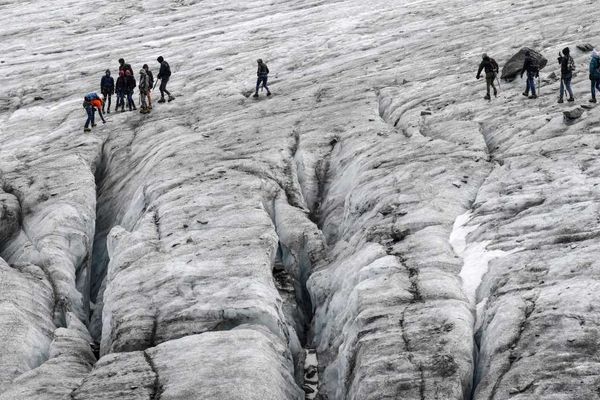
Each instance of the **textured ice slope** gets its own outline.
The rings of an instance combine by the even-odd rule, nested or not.
[[[0,400],[137,399],[304,399],[305,348],[317,351],[320,399],[538,399],[565,400],[597,398],[600,386],[598,248],[600,113],[587,109],[579,120],[565,125],[561,111],[575,106],[555,104],[558,81],[550,76],[558,49],[598,39],[597,4],[588,0],[534,2],[484,1],[475,4],[463,0],[395,2],[385,1],[130,1],[96,3],[61,1],[3,1],[0,7]],[[105,68],[115,69],[122,56],[138,70],[146,62],[156,72],[158,54],[170,61],[175,102],[156,105],[151,115],[110,113],[109,123],[84,136],[81,95],[97,88]],[[473,79],[483,50],[502,63],[524,45],[540,50],[551,62],[543,74],[542,97],[534,102],[521,97],[522,81],[504,84],[498,100],[483,102],[483,82]],[[479,286],[463,282],[468,267],[449,241],[456,218],[464,213],[464,247],[491,256]],[[271,70],[272,98],[251,99],[257,57],[265,59]],[[579,104],[586,101],[588,53],[573,51],[579,71],[574,80]],[[476,328],[475,304],[481,304]]]

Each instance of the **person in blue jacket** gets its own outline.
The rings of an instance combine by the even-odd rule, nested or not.
[[[600,90],[600,55],[595,48],[592,52],[592,56],[589,67],[589,78],[591,81],[591,97],[592,97],[589,101],[592,103],[596,103],[596,90]]]
[[[105,76],[102,77],[100,85],[101,93],[103,96],[103,108],[102,112],[104,113],[105,111],[104,107],[107,105],[106,113],[110,113],[111,102],[111,98],[115,91],[115,84],[114,80],[111,76],[111,72],[108,68],[105,72]]]

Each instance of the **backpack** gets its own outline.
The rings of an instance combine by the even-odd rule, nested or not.
[[[100,100],[100,98],[96,92],[91,92],[87,94],[84,97],[86,101],[91,102],[91,101],[96,99]]]
[[[570,56],[569,56],[567,68],[569,72],[571,72],[575,71],[576,67],[575,66],[574,59]]]
[[[163,77],[167,77],[167,78],[171,76],[171,70],[169,64],[165,61],[163,61],[162,66],[164,66],[164,72],[162,75]]]
[[[494,72],[498,72],[499,70],[499,66],[496,61],[492,58],[490,58],[490,64],[491,64],[494,71]]]

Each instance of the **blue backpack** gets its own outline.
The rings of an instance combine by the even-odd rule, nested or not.
[[[100,99],[100,98],[96,92],[90,92],[84,96],[85,100],[89,102],[96,99]]]

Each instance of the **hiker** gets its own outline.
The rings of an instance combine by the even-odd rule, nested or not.
[[[118,60],[119,64],[119,71],[123,71],[125,73],[128,69],[133,77],[134,74],[133,70],[130,64],[126,63],[125,62],[123,58],[121,58]]]
[[[151,110],[152,108],[152,104],[151,93],[154,87],[154,78],[152,73],[147,64],[144,64],[142,68],[146,71],[146,74],[148,78],[148,84],[147,97],[148,103],[147,108]]]
[[[600,55],[595,48],[592,52],[592,55],[589,67],[589,78],[591,82],[591,94],[592,98],[588,101],[596,104],[596,90],[600,90]]]
[[[559,96],[558,103],[563,103],[563,96],[566,89],[570,97],[566,100],[569,102],[573,102],[574,98],[571,86],[572,74],[575,69],[575,63],[573,59],[570,55],[570,50],[568,46],[562,50],[562,55],[559,51],[558,61],[561,66],[561,79]]]
[[[158,103],[164,103],[165,101],[164,96],[165,92],[168,96],[168,102],[174,100],[174,98],[166,88],[170,78],[171,74],[170,66],[164,59],[161,55],[156,59],[160,64],[160,69],[156,79],[161,80],[159,88],[162,97],[158,100]]]
[[[143,67],[140,71],[139,83],[140,99],[141,104],[140,109],[140,113],[146,114],[150,112],[147,106],[146,100],[148,95],[149,87],[149,79],[147,75],[146,71]]]
[[[125,70],[125,93],[127,97],[127,102],[129,111],[136,110],[136,107],[134,102],[133,97],[134,90],[137,86],[135,78],[130,72],[129,70]]]
[[[116,82],[115,90],[117,97],[117,104],[115,110],[117,112],[120,105],[121,107],[121,112],[125,111],[124,110],[125,104],[125,99],[127,88],[124,71],[119,71],[119,76]]]
[[[103,117],[102,112],[103,103],[96,93],[90,93],[84,96],[83,107],[86,111],[87,115],[87,119],[84,126],[84,132],[90,132],[91,130],[88,126],[95,127],[96,125],[94,120],[95,114],[96,108],[101,118],[103,123],[107,123],[106,122]]]
[[[485,70],[486,86],[486,95],[483,99],[490,100],[490,86],[493,88],[494,96],[497,97],[497,89],[494,84],[497,74],[499,70],[499,66],[495,60],[484,53],[482,57],[482,62],[480,63],[476,77],[476,79],[480,79],[481,72]]]
[[[523,79],[523,75],[526,71],[527,77],[526,90],[522,94],[530,99],[536,99],[537,97],[535,83],[535,78],[539,77],[539,68],[537,62],[531,55],[530,51],[526,51],[525,56],[524,63],[520,75]],[[531,90],[531,96],[528,95]]]
[[[267,66],[262,59],[258,59],[257,62],[258,66],[257,71],[257,80],[255,94],[252,96],[256,98],[259,97],[258,92],[259,88],[261,84],[267,91],[267,96],[271,96],[271,93],[267,85],[269,70]]]
[[[101,92],[103,96],[103,104],[106,104],[108,98],[107,113],[110,113],[111,99],[113,93],[114,95],[115,85],[114,79],[111,76],[110,70],[107,69],[105,72],[105,76],[102,77],[100,87],[101,85]],[[104,107],[102,111],[104,112]]]

